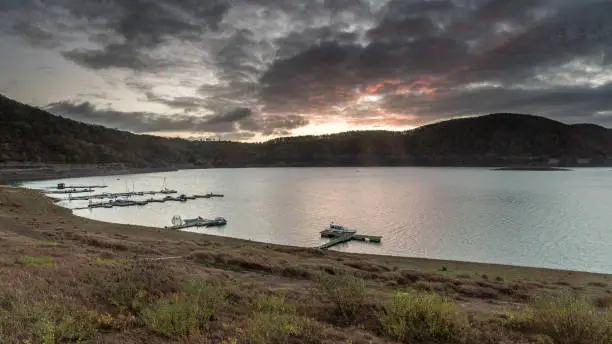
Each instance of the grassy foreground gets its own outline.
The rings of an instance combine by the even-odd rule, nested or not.
[[[73,216],[68,210],[57,207],[36,191],[0,186],[0,343],[237,343],[581,343],[612,344],[612,275],[396,257],[359,255],[256,243],[235,239],[98,222]]]

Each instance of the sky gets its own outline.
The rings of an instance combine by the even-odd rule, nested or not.
[[[280,136],[318,134],[367,129],[403,130],[444,119],[500,112],[532,113],[568,123],[591,123],[612,126],[612,23],[607,19],[612,10],[612,0],[221,0],[0,0],[0,93],[64,117],[134,132],[176,137],[257,141]]]

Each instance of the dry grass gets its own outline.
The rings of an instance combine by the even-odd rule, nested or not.
[[[463,342],[466,337],[466,331],[468,323],[467,316],[458,310],[455,303],[434,293],[425,293],[413,291],[396,293],[390,303],[380,315],[380,320],[385,335],[393,339],[406,343],[416,343],[430,341]]]

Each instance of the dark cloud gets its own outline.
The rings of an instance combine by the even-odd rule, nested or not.
[[[245,108],[239,108],[232,111],[219,115],[210,118],[205,122],[208,124],[231,123],[239,121],[247,118],[252,115],[251,109]]]
[[[113,44],[105,46],[102,50],[76,50],[61,52],[64,57],[84,67],[96,70],[111,68],[124,68],[138,71],[143,70],[151,70],[162,66],[163,63],[152,58],[140,50],[135,49],[131,46],[123,44]]]
[[[12,29],[31,45],[46,48],[52,49],[58,47],[60,43],[56,37],[51,33],[35,24],[26,22],[18,22],[13,25]]]
[[[279,115],[255,115],[249,108],[240,108],[221,114],[209,116],[200,116],[181,114],[163,115],[145,112],[124,112],[106,108],[100,108],[89,102],[76,102],[62,101],[47,105],[45,109],[55,114],[78,121],[141,133],[146,132],[197,132],[232,135],[226,137],[251,137],[257,134],[268,135],[283,133],[301,126],[305,125],[309,122],[300,116],[294,115],[283,116]]]
[[[369,38],[373,40],[404,40],[418,37],[434,35],[440,29],[428,18],[421,17],[417,18],[386,19],[381,22],[378,26],[368,31]]]

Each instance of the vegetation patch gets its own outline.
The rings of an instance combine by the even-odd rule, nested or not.
[[[91,270],[88,274],[87,279],[95,285],[95,293],[100,300],[118,308],[122,310],[137,312],[154,299],[177,292],[180,286],[179,282],[175,275],[160,262],[152,262],[144,261],[142,262],[136,262],[122,263],[106,265],[103,270]]]
[[[203,332],[208,330],[211,321],[225,303],[228,294],[225,288],[221,284],[203,281],[191,281],[185,292],[175,294],[168,298],[159,299],[143,309],[140,316],[147,329],[154,333],[167,338],[175,338],[186,337]]]
[[[129,258],[123,258],[119,257],[117,258],[97,258],[96,261],[98,263],[124,263],[129,262],[132,260]]]
[[[363,306],[366,300],[367,287],[366,283],[363,279],[347,274],[332,275],[324,274],[320,274],[316,280],[318,288],[334,303],[339,313],[347,320],[352,320]]]
[[[48,256],[21,256],[17,261],[17,263],[23,266],[28,267],[33,266],[42,267],[46,267],[53,266],[53,258]]]
[[[519,315],[511,315],[514,319],[511,323],[513,327],[544,335],[556,344],[607,344],[612,343],[612,309],[598,310],[589,300],[571,295],[563,295],[555,297],[545,297],[537,299],[531,310]]]
[[[289,342],[291,338],[304,342],[321,342],[313,339],[318,336],[314,322],[310,319],[298,316],[296,310],[296,306],[290,303],[286,303],[283,296],[276,295],[262,296],[255,297],[254,306],[255,312],[249,320],[247,325],[246,336],[246,342],[254,344],[283,344]]]
[[[468,323],[467,316],[456,309],[455,303],[434,293],[425,293],[414,291],[396,293],[390,303],[379,316],[383,329],[384,334],[390,338],[406,343],[429,341],[443,341],[456,343],[464,341]]]
[[[0,339],[8,339],[7,343],[39,343],[44,344],[67,343],[76,343],[85,341],[95,332],[97,327],[94,313],[88,311],[69,302],[31,300],[24,298],[6,302],[0,310]]]

